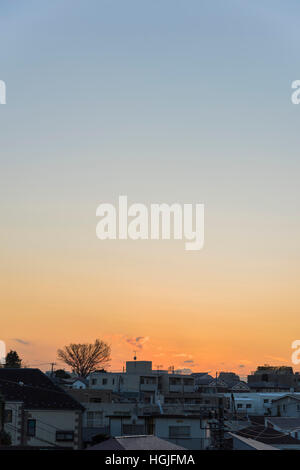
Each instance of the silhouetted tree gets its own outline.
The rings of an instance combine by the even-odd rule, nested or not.
[[[66,371],[62,369],[59,369],[54,372],[55,377],[63,379],[67,379],[71,377],[71,375],[66,372]]]
[[[91,373],[97,370],[101,366],[108,363],[110,360],[111,349],[109,345],[103,341],[96,339],[94,344],[71,344],[57,351],[58,358],[72,368],[73,372],[82,377],[86,377]]]
[[[5,361],[5,368],[21,368],[22,362],[22,361],[17,352],[12,350],[11,350],[7,353]]]

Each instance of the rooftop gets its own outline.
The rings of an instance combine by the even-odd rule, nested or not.
[[[55,409],[78,410],[84,410],[83,406],[61,388],[55,384],[43,373],[38,369],[32,369],[28,368],[14,369],[4,368],[0,370],[0,392],[6,401],[10,401],[23,402],[26,409]]]
[[[124,436],[111,438],[105,441],[94,446],[88,448],[87,450],[185,450],[185,448],[174,444],[170,442],[159,438],[153,435],[139,435],[137,436]]]

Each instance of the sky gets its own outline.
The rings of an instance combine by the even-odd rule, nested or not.
[[[299,300],[299,201],[299,139],[300,107],[291,103],[291,82],[299,78],[300,3],[295,0],[284,2],[276,0],[163,0],[62,0],[1,1],[0,12],[0,80],[6,81],[7,105],[0,105],[0,203],[1,213],[0,254],[1,338],[9,349],[16,349],[28,365],[49,369],[48,363],[56,361],[56,349],[72,342],[91,342],[100,337],[112,345],[111,370],[119,370],[136,352],[139,360],[152,360],[154,366],[201,371],[234,371],[244,376],[263,364],[291,365],[291,342],[300,337]],[[96,236],[96,208],[101,202],[116,203],[120,195],[127,195],[130,203],[205,203],[205,246],[200,252],[185,252],[182,241],[100,240]]]

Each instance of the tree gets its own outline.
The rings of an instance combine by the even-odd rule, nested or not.
[[[70,374],[69,374],[63,369],[59,369],[54,372],[55,377],[62,379],[67,379],[71,377]]]
[[[22,361],[17,352],[12,350],[11,350],[7,353],[5,363],[5,368],[21,368]]]
[[[103,341],[96,339],[94,344],[71,344],[57,351],[58,358],[72,368],[73,372],[82,377],[86,377],[97,369],[110,361],[111,347]]]

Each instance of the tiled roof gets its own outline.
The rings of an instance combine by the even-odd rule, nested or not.
[[[269,427],[265,427],[264,425],[253,425],[238,431],[234,433],[238,435],[246,438],[250,438],[266,444],[273,445],[279,444],[300,445],[300,441],[282,433],[275,430]]]
[[[6,401],[15,401],[24,402],[25,409],[55,409],[78,410],[84,410],[83,406],[61,388],[55,384],[43,373],[38,369],[32,369],[26,368],[22,369],[8,369],[4,368],[0,370],[0,392]]]
[[[287,417],[269,417],[265,419],[272,424],[272,425],[277,426],[283,430],[292,431],[300,430],[300,420],[299,418]]]
[[[127,436],[117,437],[111,438],[101,443],[94,446],[88,448],[87,450],[185,450],[185,448],[174,444],[168,441],[164,440],[152,435],[143,435],[139,436]]]

